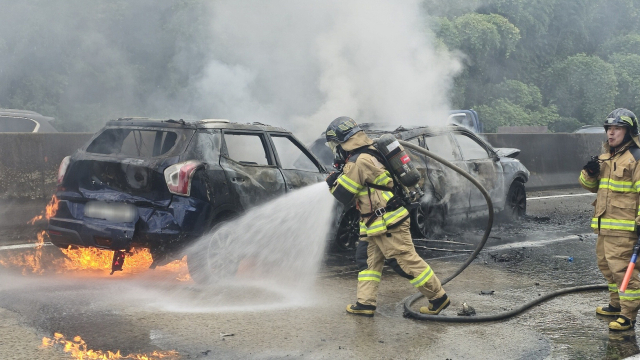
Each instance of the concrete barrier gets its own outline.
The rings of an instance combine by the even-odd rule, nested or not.
[[[579,186],[578,181],[579,173],[591,156],[602,154],[602,145],[605,139],[605,134],[560,133],[552,134],[482,134],[484,138],[496,148],[503,147],[517,148],[522,151],[517,157],[532,173],[526,186],[527,190],[538,190],[556,188],[574,187]]]
[[[62,159],[84,145],[92,137],[92,133],[0,133],[0,200],[15,199],[49,199],[55,190],[58,167]],[[533,190],[579,186],[577,180],[579,172],[590,156],[600,154],[604,135],[600,134],[484,134],[483,136],[495,147],[512,147],[522,149],[518,159],[530,170],[531,176],[526,188]]]

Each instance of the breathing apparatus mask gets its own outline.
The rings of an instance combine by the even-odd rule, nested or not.
[[[330,141],[325,143],[332,151],[334,155],[333,166],[337,171],[341,171],[346,163],[347,154],[345,150],[343,150],[340,144],[334,141]]]

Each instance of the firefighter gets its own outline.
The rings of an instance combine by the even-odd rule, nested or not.
[[[584,167],[580,174],[579,181],[582,187],[597,194],[594,216],[591,221],[591,226],[598,235],[596,246],[597,264],[608,283],[610,298],[609,305],[595,308],[597,314],[617,317],[609,324],[610,330],[617,331],[633,329],[640,304],[640,282],[638,269],[634,270],[627,289],[623,292],[618,291],[633,252],[633,248],[638,239],[637,227],[640,222],[639,194],[640,190],[640,143],[638,139],[638,123],[635,114],[627,109],[619,108],[609,114],[604,123],[607,139],[603,146],[604,153],[597,158],[593,157]]]
[[[409,214],[400,197],[394,194],[394,184],[393,177],[383,164],[385,161],[381,154],[372,146],[373,142],[361,129],[354,120],[348,117],[340,117],[331,122],[326,131],[327,144],[338,159],[343,159],[345,164],[341,172],[333,172],[326,179],[333,197],[349,207],[355,199],[355,205],[361,214],[360,225],[360,239],[367,242],[367,267],[358,273],[357,302],[347,306],[346,311],[352,314],[372,317],[376,308],[378,287],[380,282],[385,259],[395,258],[401,270],[407,274],[411,284],[429,299],[429,305],[420,308],[420,313],[437,315],[451,303],[436,275],[427,263],[417,254],[411,238]]]

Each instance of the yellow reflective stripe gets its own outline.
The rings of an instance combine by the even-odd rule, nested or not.
[[[370,270],[365,270],[358,273],[358,281],[373,281],[380,282],[381,280],[381,272]]]
[[[408,216],[409,214],[405,207],[401,207],[396,210],[390,213],[387,213],[383,215],[383,219],[384,219],[386,223],[391,223],[396,220],[403,217],[404,216]]]
[[[597,180],[595,181],[589,181],[584,177],[583,173],[581,173],[579,178],[581,183],[586,186],[591,188],[592,187],[596,187],[598,184]]]
[[[636,225],[634,220],[623,220],[600,218],[600,229],[622,230],[629,231],[634,231]],[[592,218],[591,225],[592,228],[597,229],[598,227],[598,218]]]
[[[608,286],[609,293],[610,292],[618,292],[617,284],[613,283],[609,283]]]
[[[357,196],[361,196],[368,195],[368,191],[367,188],[362,189],[364,190],[359,191],[356,195]]]
[[[620,291],[619,296],[621,300],[636,300],[640,299],[640,290],[632,290],[628,289],[624,292]]]
[[[374,180],[374,184],[379,185],[385,185],[390,181],[392,180],[388,171],[386,171],[380,175]]]
[[[363,186],[350,179],[345,175],[344,174],[338,177],[337,182],[350,192],[356,194],[363,188]]]
[[[382,195],[385,200],[385,201],[389,201],[394,195],[392,192],[388,191],[382,191]]]
[[[427,264],[427,268],[417,277],[412,280],[410,280],[410,282],[413,286],[417,288],[423,286],[433,275],[434,274],[431,268]]]
[[[621,192],[638,192],[634,185],[631,181],[619,181],[608,178],[601,178],[600,181],[600,188],[609,189]]]
[[[640,181],[638,181],[634,183],[634,188],[635,186],[636,190],[640,192]]]
[[[382,218],[378,220],[373,222],[370,227],[367,228],[364,222],[362,220],[360,223],[360,234],[365,233],[369,236],[376,233],[387,230],[386,227],[385,223]]]
[[[639,204],[637,216],[638,214],[640,217],[640,206]]]

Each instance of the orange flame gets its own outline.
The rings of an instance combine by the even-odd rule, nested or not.
[[[66,257],[62,259],[53,257],[44,261],[48,270],[52,270],[58,273],[84,271],[103,271],[105,276],[110,272],[113,255],[113,251],[95,248],[70,248],[61,250]],[[15,267],[22,268],[22,275],[35,274],[42,275],[45,271],[42,259],[42,248],[44,244],[45,236],[48,236],[44,230],[37,234],[36,247],[32,250],[22,250],[18,253],[12,252],[5,258],[0,256],[0,265],[9,268]],[[115,274],[137,274],[148,270],[153,261],[150,251],[145,248],[133,248],[126,256],[123,271]],[[176,279],[180,281],[191,281],[185,256],[181,260],[177,260],[156,269],[162,271],[176,273]],[[34,225],[38,220],[49,219],[55,215],[60,201],[53,195],[43,214],[35,217],[27,223]]]
[[[155,351],[149,354],[131,354],[123,356],[119,350],[115,352],[88,349],[88,346],[84,340],[79,336],[75,336],[72,341],[66,340],[64,336],[59,333],[55,333],[53,338],[43,337],[42,342],[42,348],[58,346],[63,347],[63,351],[70,354],[73,358],[81,360],[88,359],[98,359],[103,360],[120,359],[151,360],[167,358],[179,358],[179,353],[175,351],[163,351],[161,352]]]
[[[56,214],[59,205],[59,201],[55,195],[53,195],[51,200],[50,201],[47,205],[43,214],[36,216],[29,221],[28,224],[33,225],[38,221],[43,219],[44,218],[48,220]]]

